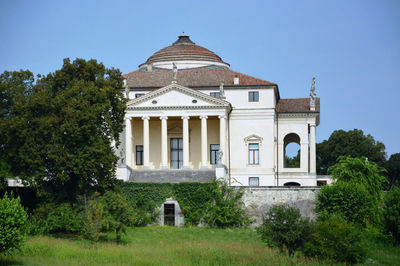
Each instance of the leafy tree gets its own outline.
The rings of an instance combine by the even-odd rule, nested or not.
[[[320,174],[326,174],[329,167],[335,164],[338,157],[340,156],[363,157],[367,157],[369,161],[373,161],[383,168],[386,158],[385,147],[383,143],[375,140],[370,134],[366,135],[365,136],[362,130],[355,129],[350,131],[338,130],[334,131],[330,136],[329,139],[317,144],[316,150],[317,154],[317,172]]]
[[[383,213],[384,221],[384,225],[387,232],[392,234],[397,243],[400,243],[400,188],[395,186],[385,195],[384,202]]]
[[[12,174],[19,177],[28,184],[35,187],[40,191],[58,201],[75,201],[78,195],[90,194],[97,190],[103,192],[108,188],[113,186],[115,181],[115,167],[118,159],[112,149],[111,144],[112,138],[118,141],[118,137],[123,128],[123,119],[126,106],[124,97],[120,89],[122,85],[122,79],[120,71],[114,68],[109,69],[95,60],[86,61],[82,59],[77,59],[71,63],[69,59],[65,59],[61,69],[42,77],[35,83],[32,75],[29,71],[11,72],[5,72],[1,77],[0,83],[2,103],[6,109],[0,113],[1,138],[1,147],[7,155],[7,161],[11,166]]]
[[[267,246],[278,247],[282,253],[285,247],[286,247],[290,256],[292,256],[296,250],[300,249],[309,238],[312,231],[310,220],[301,218],[300,211],[296,208],[284,205],[273,205],[263,218],[263,223],[257,230],[263,241],[267,243]]]
[[[392,154],[387,162],[386,161],[385,168],[386,168],[388,172],[387,174],[389,182],[390,187],[392,187],[394,185],[400,186],[400,153],[394,153],[396,154]]]
[[[0,199],[0,253],[10,252],[18,248],[24,239],[26,232],[27,213],[26,212],[20,203],[20,198],[13,198],[13,195],[9,196],[6,192],[3,198],[4,199]]]
[[[366,157],[358,158],[354,158],[347,156],[340,156],[337,163],[328,169],[328,173],[332,175],[332,177],[335,181],[344,182],[349,182],[356,183],[364,185],[368,192],[373,194],[372,195],[379,201],[381,193],[387,182],[386,177],[382,174],[386,172],[386,170],[375,163],[369,161]]]

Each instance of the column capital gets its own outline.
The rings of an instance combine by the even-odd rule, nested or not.
[[[316,124],[314,123],[310,123],[309,126],[312,127],[316,127]]]
[[[133,117],[125,117],[125,120],[128,121],[128,120],[131,121]]]
[[[182,116],[181,119],[185,120],[186,118],[186,120],[190,119],[190,117],[186,115]]]
[[[219,115],[218,118],[221,119],[225,119],[228,117],[225,115]]]
[[[167,120],[168,118],[168,116],[162,116],[161,115],[160,120]]]
[[[143,115],[142,120],[150,120],[150,117],[148,116],[144,116]]]
[[[200,115],[200,117],[199,115],[200,119],[208,119],[208,116],[206,115]]]

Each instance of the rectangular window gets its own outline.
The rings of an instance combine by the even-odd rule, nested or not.
[[[249,186],[259,186],[259,177],[249,177]]]
[[[170,161],[172,170],[173,169],[181,169],[183,164],[183,139],[181,138],[171,138],[170,141],[170,156],[171,160]]]
[[[137,93],[135,94],[135,98],[136,98],[140,97],[144,95],[144,93]]]
[[[258,102],[259,100],[259,92],[257,91],[249,91],[249,102]]]
[[[136,165],[143,165],[143,145],[136,145]]]
[[[220,145],[218,144],[211,144],[210,147],[210,164],[217,164],[217,153],[219,149]]]
[[[255,164],[259,164],[259,144],[257,143],[249,143],[249,164],[253,165]]]
[[[220,92],[210,92],[210,96],[218,98],[220,98]]]

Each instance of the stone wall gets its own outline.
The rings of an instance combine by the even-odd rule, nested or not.
[[[254,226],[261,224],[262,220],[262,215],[267,212],[272,205],[279,204],[287,204],[295,207],[299,209],[303,217],[308,217],[312,219],[316,217],[314,212],[316,196],[320,189],[320,187],[249,187],[245,189],[245,193],[243,197],[243,200],[249,213],[255,221]]]
[[[164,170],[132,170],[130,176],[129,181],[134,182],[140,182],[163,183],[169,183],[192,182],[211,182],[215,180],[215,169],[195,169],[197,170],[189,169],[166,169]]]

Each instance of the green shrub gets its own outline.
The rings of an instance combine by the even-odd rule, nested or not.
[[[20,198],[13,198],[13,195],[9,196],[6,192],[4,196],[0,201],[0,253],[12,252],[14,249],[18,249],[24,239],[26,232],[27,213],[26,212],[20,203]]]
[[[62,203],[56,206],[53,204],[48,204],[49,211],[46,218],[46,230],[51,233],[80,233],[82,226],[82,219],[81,215],[82,209],[79,205],[72,205],[69,203]]]
[[[262,240],[267,243],[268,246],[273,247],[278,247],[282,253],[286,247],[290,256],[292,256],[296,250],[300,249],[311,234],[312,226],[311,222],[307,219],[302,218],[299,210],[296,208],[284,205],[273,205],[270,209],[264,216],[262,225],[257,230],[260,235]]]
[[[358,263],[365,261],[367,255],[366,244],[363,239],[361,230],[345,221],[341,217],[331,216],[323,221],[319,222],[316,226],[315,231],[312,235],[311,240],[305,243],[303,251],[306,256],[317,257],[317,258],[334,260],[339,262]]]
[[[212,195],[212,199],[206,206],[205,212],[203,220],[206,225],[212,227],[218,227],[222,228],[229,227],[237,227],[244,226],[250,224],[250,219],[246,212],[242,197],[244,193],[244,188],[239,188],[229,187],[226,183],[217,181],[216,185],[213,190]]]
[[[343,217],[347,221],[365,226],[376,219],[375,215],[377,214],[378,210],[374,197],[367,191],[363,185],[354,183],[338,182],[329,186],[324,186],[318,194],[316,206],[316,211],[320,220],[324,220],[324,217],[327,217],[333,214]]]
[[[400,188],[393,186],[391,190],[387,193],[384,199],[383,216],[385,230],[387,233],[391,233],[397,243],[400,243]]]

